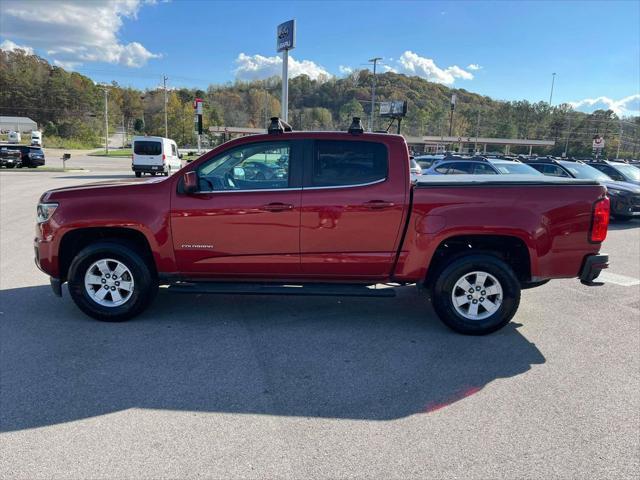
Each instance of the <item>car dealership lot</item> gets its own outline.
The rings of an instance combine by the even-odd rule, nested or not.
[[[104,324],[89,319],[74,306],[65,290],[63,300],[52,296],[46,277],[33,265],[35,203],[45,189],[121,177],[132,178],[129,158],[72,157],[73,166],[89,168],[87,173],[0,172],[0,330],[0,473],[2,477],[129,478],[148,477],[340,477],[417,478],[451,476],[478,478],[632,476],[640,467],[640,284],[640,221],[613,225],[603,250],[611,255],[610,281],[597,288],[584,287],[576,280],[560,280],[523,293],[522,306],[511,325],[489,337],[465,337],[447,330],[434,315],[424,294],[405,286],[394,299],[169,295],[163,291],[144,316],[124,324]]]

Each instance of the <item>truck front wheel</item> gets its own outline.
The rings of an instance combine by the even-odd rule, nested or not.
[[[70,295],[78,307],[86,314],[101,321],[118,322],[127,320],[142,312],[149,304],[156,294],[158,286],[157,280],[146,262],[134,248],[126,244],[115,241],[106,241],[93,244],[80,251],[73,260],[69,268],[68,283]]]
[[[444,268],[433,285],[432,294],[433,305],[440,318],[447,326],[460,333],[472,335],[483,335],[491,333],[505,326],[516,313],[520,299],[520,284],[513,271],[505,262],[491,255],[471,254],[458,258]]]

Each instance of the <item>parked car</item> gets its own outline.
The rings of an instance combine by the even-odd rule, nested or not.
[[[517,311],[521,289],[534,287],[554,278],[578,278],[589,286],[608,263],[608,256],[598,253],[607,233],[609,206],[605,188],[593,180],[563,179],[530,175],[493,175],[421,176],[414,184],[410,180],[407,144],[401,135],[365,133],[358,121],[346,132],[291,132],[274,118],[267,134],[247,136],[224,143],[183,168],[180,173],[159,181],[86,185],[51,190],[42,194],[37,209],[36,263],[50,278],[54,293],[61,296],[61,285],[67,281],[71,298],[84,313],[103,321],[122,321],[140,314],[151,302],[160,284],[169,286],[166,292],[366,296],[385,297],[396,295],[393,288],[375,289],[375,284],[390,283],[428,288],[436,312],[446,325],[459,332],[476,335],[490,333],[506,325]],[[287,151],[287,177],[264,181],[248,180],[236,166],[273,150]]]
[[[555,159],[550,157],[541,157],[527,161],[527,164],[544,174],[548,176],[595,180],[606,186],[611,203],[610,214],[620,221],[627,221],[640,216],[640,187],[631,183],[614,180],[604,173],[590,165],[578,160]]]
[[[448,157],[443,160],[437,161],[427,170],[423,173],[430,175],[472,174],[509,174],[528,175],[541,175],[538,171],[516,160],[510,160],[498,158],[474,157]]]
[[[161,137],[145,136],[135,136],[133,140],[132,169],[137,177],[141,177],[144,172],[153,175],[160,174],[169,175],[173,172],[181,168],[181,156],[178,152],[177,144],[173,140]]]
[[[413,158],[419,164],[423,171],[427,169],[436,161],[444,159],[444,154],[435,154],[431,155],[418,155]]]
[[[626,182],[640,185],[640,168],[632,164],[625,162],[613,160],[600,160],[596,161],[592,161],[587,163],[594,168],[599,170],[607,175],[607,176],[616,181]]]
[[[11,147],[20,151],[21,159],[21,163],[18,167],[22,167],[35,168],[39,166],[45,165],[45,155],[43,149],[40,147],[34,146],[20,145],[16,145]]]
[[[21,154],[19,150],[13,145],[4,145],[0,147],[0,167],[10,168],[21,167]]]
[[[241,164],[241,168],[243,168],[245,173],[245,179],[250,180],[272,180],[275,178],[283,178],[286,174],[286,170],[278,165],[270,165],[266,163],[258,161],[249,161]]]
[[[414,158],[410,158],[410,173],[414,175],[421,175],[423,172],[421,167],[418,163]]]

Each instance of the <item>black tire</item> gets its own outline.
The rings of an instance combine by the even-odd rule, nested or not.
[[[158,281],[153,271],[148,264],[132,245],[117,241],[101,241],[86,247],[77,254],[70,265],[68,277],[68,284],[70,295],[78,307],[86,314],[98,320],[110,322],[119,322],[127,320],[141,313],[150,303],[156,295],[158,288]],[[124,304],[117,306],[103,306],[93,300],[85,287],[84,278],[90,266],[100,259],[113,259],[125,265],[129,270],[133,278],[134,286],[130,297]]]
[[[142,172],[138,171],[136,171],[135,174],[136,177],[139,178],[142,176]]]
[[[518,309],[520,298],[520,284],[513,271],[505,262],[494,256],[482,254],[471,254],[455,259],[440,272],[432,288],[432,302],[435,310],[445,325],[460,333],[470,335],[485,335],[498,330],[506,325],[512,318]],[[501,303],[494,313],[482,319],[469,319],[459,313],[454,304],[452,296],[456,283],[465,275],[475,271],[485,272],[496,278],[502,290]],[[483,309],[482,315],[489,312],[479,304],[478,310]],[[496,302],[496,297],[492,297],[492,301]],[[485,302],[482,296],[476,303],[481,300]]]

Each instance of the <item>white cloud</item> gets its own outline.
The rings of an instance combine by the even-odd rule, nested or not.
[[[615,100],[605,96],[601,96],[596,98],[589,98],[573,102],[567,102],[576,110],[590,113],[599,109],[607,110],[608,109],[620,116],[636,116],[640,115],[640,94],[635,94],[623,98],[619,100]]]
[[[282,65],[282,58],[279,56],[266,57],[258,54],[250,56],[240,52],[235,61],[237,67],[234,71],[238,79],[248,81],[267,78],[281,75]],[[296,61],[292,56],[289,56],[289,76],[292,78],[305,74],[315,80],[326,78],[333,76],[321,66],[309,60]]]
[[[455,65],[443,69],[437,66],[433,60],[419,55],[408,50],[403,53],[398,61],[398,72],[421,77],[434,82],[450,85],[454,83],[456,79],[473,80],[473,74]]]
[[[354,70],[352,67],[340,65],[339,68],[339,72],[343,75],[350,75]]]
[[[7,51],[23,50],[27,55],[33,55],[34,51],[33,48],[23,45],[19,45],[7,39],[0,43],[0,49]]]
[[[476,71],[481,69],[483,68],[482,66],[478,64],[472,64],[474,63],[470,64],[467,67],[468,70]]]
[[[382,70],[383,68],[384,73],[389,72],[394,73],[398,73],[398,70],[395,68],[388,65],[382,65]]]
[[[89,2],[76,2],[68,0],[60,0],[53,2],[46,0],[3,0],[0,4],[0,30],[3,36],[23,40],[36,49],[43,49],[57,65],[77,66],[86,62],[103,62],[131,67],[142,67],[150,60],[161,56],[151,52],[138,42],[133,42],[126,44],[120,42],[118,34],[123,25],[123,18],[136,19],[142,4],[156,3],[152,0],[93,0]]]

